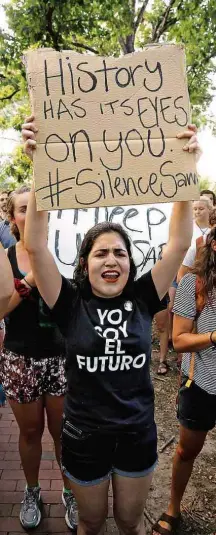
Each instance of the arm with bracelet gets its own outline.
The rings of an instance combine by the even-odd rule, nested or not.
[[[14,278],[14,290],[8,305],[0,319],[2,319],[13,311],[23,300],[23,299],[27,299],[30,297],[33,287],[35,286],[32,274],[32,272],[29,272],[24,278],[20,280],[21,279]]]
[[[216,346],[216,331],[211,331],[204,333],[193,333],[194,324],[194,320],[174,314],[173,331],[173,341],[174,349],[178,352],[182,352],[189,351],[191,352],[196,351],[200,351],[208,348],[212,346]]]

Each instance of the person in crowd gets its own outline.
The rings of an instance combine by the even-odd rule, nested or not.
[[[216,332],[215,328],[216,298],[216,227],[214,226],[206,238],[206,243],[201,249],[191,272],[185,275],[179,284],[174,305],[174,315],[173,341],[176,351],[184,351],[182,363],[182,377],[178,400],[178,417],[180,425],[180,436],[173,464],[171,498],[167,511],[153,528],[153,535],[174,533],[180,518],[180,509],[182,499],[193,469],[194,461],[202,449],[208,432],[215,427],[216,419]]]
[[[25,235],[25,244],[30,258],[33,275],[40,293],[65,337],[67,350],[66,368],[68,385],[62,431],[62,469],[70,480],[72,490],[77,500],[79,514],[78,535],[99,534],[103,528],[107,515],[109,482],[112,476],[114,508],[114,516],[121,533],[144,535],[143,510],[157,460],[156,431],[154,420],[153,388],[150,380],[149,365],[151,350],[151,325],[153,315],[160,310],[161,300],[166,293],[190,244],[192,232],[192,215],[190,202],[175,202],[170,223],[169,242],[162,259],[155,264],[151,271],[135,280],[136,271],[128,235],[120,225],[106,222],[98,224],[87,232],[80,248],[78,263],[72,282],[61,276],[47,246],[47,214],[36,210],[35,196],[32,190],[27,212]],[[30,116],[23,128],[26,152],[31,155],[36,145],[35,136],[36,128],[34,117]],[[187,138],[185,150],[191,151],[199,149],[194,127],[190,126],[177,137]]]
[[[213,207],[214,206],[216,205],[216,196],[214,192],[208,189],[204,190],[203,189],[200,193],[200,197],[204,196],[205,197],[209,198],[210,201]]]
[[[5,212],[7,203],[8,195],[8,191],[4,190],[2,191],[0,191],[0,222],[4,220],[5,218]]]
[[[0,194],[0,212],[1,216],[0,229],[0,242],[5,249],[12,245],[16,243],[15,237],[10,233],[10,229],[9,222],[7,218],[7,206],[8,196],[9,196],[7,191],[1,191]]]
[[[23,186],[11,194],[8,200],[8,219],[10,223],[11,231],[17,240],[16,244],[10,247],[7,252],[13,273],[14,281],[14,291],[6,310],[2,311],[1,318],[5,317],[6,332],[0,366],[2,382],[6,395],[19,427],[19,448],[21,460],[27,483],[20,513],[20,519],[22,526],[26,529],[38,526],[41,519],[40,500],[39,470],[42,450],[41,442],[44,429],[44,410],[46,411],[48,428],[54,442],[57,461],[60,462],[60,438],[64,396],[66,389],[66,381],[64,368],[65,360],[65,346],[64,341],[56,325],[51,320],[49,312],[37,289],[31,269],[29,256],[24,244],[24,231],[27,205],[29,200],[29,188]],[[62,499],[66,509],[66,521],[68,526],[74,529],[76,525],[75,518],[75,503],[67,479],[64,475],[64,486],[62,494]]]
[[[159,363],[157,371],[157,375],[166,375],[168,371],[169,367],[167,360],[168,347],[169,337],[169,313],[168,309],[169,299],[169,293],[167,292],[161,302],[161,310],[157,313],[156,313],[154,317],[159,338]],[[164,245],[162,249],[162,253],[160,256],[161,259],[167,245]]]
[[[168,347],[173,348],[172,334],[173,330],[173,309],[175,298],[177,287],[178,289],[177,277],[175,277],[174,282],[173,280],[172,284],[169,289],[169,302],[168,306],[169,316],[169,338]],[[180,371],[182,359],[182,355],[180,352],[177,356],[177,362],[176,360],[177,367]]]
[[[192,243],[190,247],[187,252],[182,264],[179,269],[177,276],[177,285],[185,274],[189,272],[193,265],[201,247],[205,244],[206,238],[211,228],[216,222],[216,215],[215,210],[210,203],[211,203],[208,197],[204,196],[200,196],[200,201],[196,201],[193,205],[194,214],[196,223],[196,227],[199,226],[195,230],[196,239],[194,241],[192,238]],[[182,357],[182,353],[179,353],[177,360],[177,366],[181,368]],[[173,307],[174,302],[173,300],[172,307]],[[208,224],[208,227],[205,225]]]
[[[194,201],[193,205],[194,223],[194,228],[192,242],[196,240],[199,236],[200,237],[207,235],[209,231],[210,226],[209,225],[209,218],[210,212],[212,208],[212,204],[208,198],[203,196],[198,201]]]
[[[216,207],[213,207],[211,211],[210,210],[209,222],[210,228],[213,228],[216,224]]]
[[[0,287],[0,317],[4,316],[5,313],[8,307],[8,305],[12,296],[14,287],[13,282],[12,272],[10,264],[4,250],[2,246],[0,244],[0,278],[1,282]]]
[[[169,367],[167,361],[168,346],[169,338],[169,322],[168,299],[168,295],[163,297],[162,308],[159,312],[155,314],[155,321],[159,336],[159,364],[157,372],[158,375],[166,375],[168,371]]]
[[[188,250],[181,266],[179,269],[177,277],[178,283],[186,273],[188,273],[193,266],[194,263],[197,255],[200,249],[205,243],[208,234],[209,233],[207,233],[202,236],[199,236],[192,244]],[[216,208],[212,208],[210,211],[209,216],[209,228],[208,232],[210,232],[211,228],[213,228],[216,224]]]

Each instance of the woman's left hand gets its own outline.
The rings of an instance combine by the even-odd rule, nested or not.
[[[184,151],[188,151],[190,153],[195,152],[196,158],[197,162],[198,161],[202,153],[197,136],[197,128],[194,124],[190,124],[187,126],[187,130],[184,131],[180,133],[175,136],[179,139],[186,139],[188,140],[186,144],[184,145],[183,149]]]

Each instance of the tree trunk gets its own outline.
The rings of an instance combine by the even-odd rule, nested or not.
[[[126,37],[126,39],[124,43],[125,44],[124,49],[124,54],[128,54],[134,52],[135,50],[134,45],[135,37],[134,32]]]

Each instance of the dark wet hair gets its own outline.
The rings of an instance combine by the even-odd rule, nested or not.
[[[15,199],[17,195],[27,192],[30,192],[30,188],[24,185],[19,188],[13,191],[9,196],[7,202],[7,216],[8,220],[10,223],[10,228],[11,234],[15,236],[16,240],[19,241],[20,239],[20,235],[19,230],[15,222],[13,221],[12,221],[14,217]]]
[[[127,233],[120,224],[106,222],[102,222],[89,229],[84,238],[82,242],[81,247],[79,252],[78,263],[74,271],[74,277],[73,279],[77,285],[82,286],[86,283],[86,279],[88,281],[86,268],[89,254],[97,238],[102,234],[114,232],[118,233],[123,240],[125,244],[129,256],[130,266],[130,271],[128,280],[126,286],[128,286],[134,281],[136,274],[136,267],[132,256],[131,247],[131,242],[129,237]]]
[[[210,190],[206,189],[207,190],[203,190],[200,192],[200,196],[211,195],[212,195],[213,199],[213,204],[215,207],[216,203],[216,196],[214,192]]]

